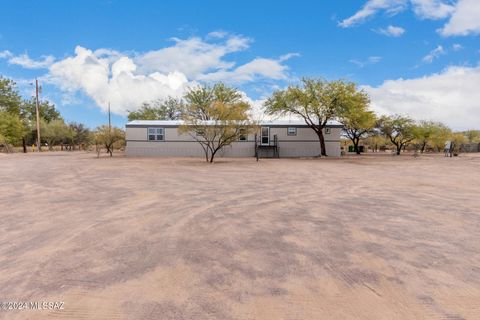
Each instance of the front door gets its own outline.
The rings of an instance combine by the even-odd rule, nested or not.
[[[269,127],[261,127],[261,145],[269,145]]]

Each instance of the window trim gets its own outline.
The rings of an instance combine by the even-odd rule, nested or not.
[[[160,141],[165,141],[165,128],[163,127],[148,127],[147,130],[147,141],[157,141],[162,142]],[[154,129],[154,133],[149,132]],[[153,136],[153,139],[150,139],[151,136]],[[161,139],[158,138],[161,137]],[[159,133],[160,132],[162,133]]]
[[[266,146],[270,145],[270,127],[264,126],[262,126],[260,130],[260,145],[266,145]],[[267,129],[267,135],[264,135],[263,133],[263,129]],[[267,142],[264,142],[264,138],[268,139],[267,140]]]
[[[239,136],[238,141],[241,142],[246,142],[248,141],[248,137],[247,130],[245,128],[241,128],[240,130],[239,128]]]
[[[297,127],[287,127],[287,136],[297,136]],[[293,131],[291,134],[290,129],[294,129],[294,133]]]

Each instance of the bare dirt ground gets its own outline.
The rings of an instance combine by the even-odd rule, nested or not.
[[[96,158],[92,153],[57,153],[1,155],[0,160],[0,301],[63,301],[64,310],[0,311],[0,319],[353,319],[480,319],[480,156],[468,155],[456,158],[437,156],[410,157],[367,156],[338,159],[281,159],[277,160],[229,159],[209,166],[200,159],[116,158]]]

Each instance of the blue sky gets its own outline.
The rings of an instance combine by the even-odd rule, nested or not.
[[[115,125],[124,126],[126,110],[136,109],[142,101],[180,94],[190,86],[200,83],[222,81],[237,87],[259,108],[263,100],[274,90],[295,83],[303,76],[333,79],[342,78],[356,82],[371,95],[373,109],[381,113],[405,113],[417,118],[442,121],[457,129],[480,127],[480,68],[480,0],[396,0],[288,1],[243,1],[235,4],[222,1],[59,1],[2,1],[2,18],[0,22],[0,74],[16,80],[23,95],[30,96],[33,88],[29,84],[36,76],[42,81],[42,96],[53,101],[67,121],[81,121],[92,127],[105,123],[107,101],[111,102]]]

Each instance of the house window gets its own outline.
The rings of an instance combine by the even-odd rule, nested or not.
[[[287,130],[287,135],[290,136],[296,136],[297,134],[297,128],[295,127],[288,127]]]
[[[239,141],[247,141],[247,137],[246,130],[245,128],[241,128],[240,130],[239,128]]]
[[[148,140],[151,141],[164,141],[165,137],[164,130],[164,128],[148,128]]]
[[[331,128],[325,128],[325,134],[330,134],[331,132]]]

